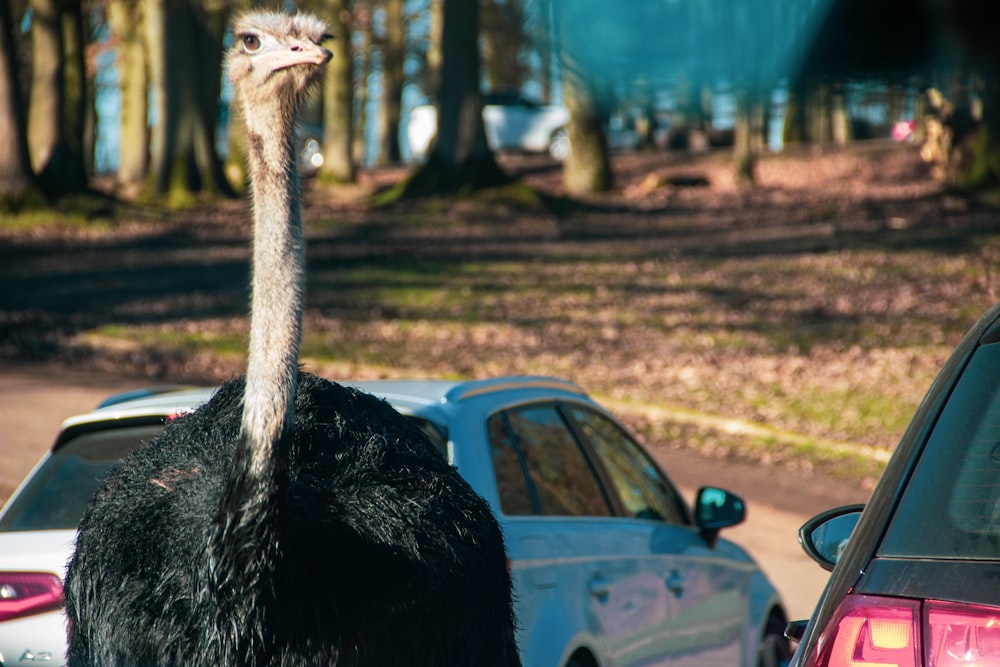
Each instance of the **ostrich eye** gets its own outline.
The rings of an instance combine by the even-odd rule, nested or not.
[[[245,51],[252,53],[260,49],[261,45],[260,39],[257,35],[251,34],[242,35],[242,42]]]

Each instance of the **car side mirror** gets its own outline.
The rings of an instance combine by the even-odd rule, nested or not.
[[[734,526],[744,521],[746,516],[746,506],[742,498],[724,489],[713,487],[703,487],[698,490],[694,509],[696,523],[710,547],[714,546],[715,540],[719,531],[723,528]]]
[[[804,551],[824,569],[832,571],[846,549],[851,535],[864,509],[863,504],[854,504],[828,510],[815,516],[804,524],[799,531],[799,541]]]

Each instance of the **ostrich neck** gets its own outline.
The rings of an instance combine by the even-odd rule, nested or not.
[[[304,253],[292,122],[274,122],[281,114],[260,114],[258,109],[257,117],[272,118],[270,122],[254,123],[249,112],[246,116],[254,227],[253,237],[252,292],[248,362],[242,426],[244,437],[251,448],[251,469],[260,474],[270,463],[273,448],[290,425],[293,415],[303,311]]]

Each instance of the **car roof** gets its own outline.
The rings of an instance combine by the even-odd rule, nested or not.
[[[521,375],[517,376],[504,376],[481,380],[460,381],[454,380],[414,379],[351,381],[337,381],[343,384],[383,398],[402,412],[414,414],[424,411],[428,406],[453,404],[474,398],[504,393],[517,392],[528,398],[542,394],[567,397],[588,397],[583,389],[569,380],[554,377]],[[93,411],[68,418],[61,424],[64,431],[99,422],[179,414],[193,410],[209,400],[216,387],[190,387],[169,385],[148,388],[116,394],[107,398]]]

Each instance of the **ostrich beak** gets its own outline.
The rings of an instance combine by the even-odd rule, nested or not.
[[[293,39],[285,48],[266,54],[266,66],[273,72],[292,67],[306,64],[318,66],[325,65],[332,57],[332,52],[308,40]]]

